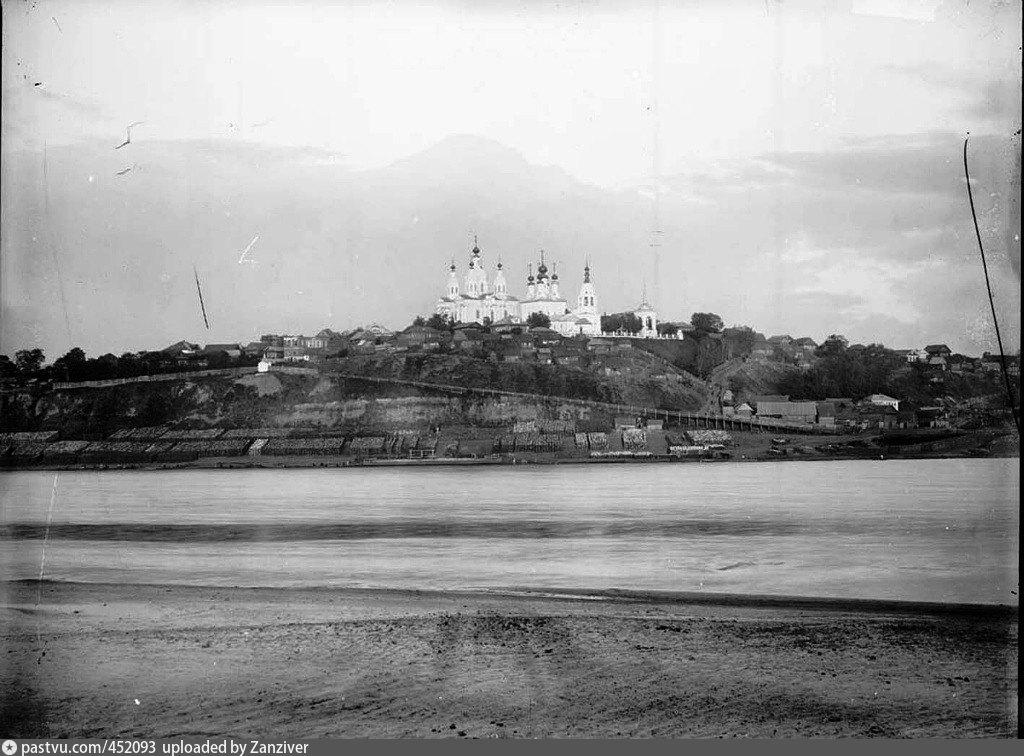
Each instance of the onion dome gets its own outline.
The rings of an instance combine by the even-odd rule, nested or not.
[[[531,262],[528,266],[529,273],[528,278],[528,282],[531,286],[533,284],[535,280],[532,269],[532,264]]]
[[[450,271],[455,273],[456,269],[456,265],[454,259],[453,259],[450,265]]]
[[[558,281],[557,267],[557,263],[555,263],[554,266],[554,270],[551,279],[554,282]]]
[[[584,270],[584,283],[590,283],[590,270],[589,261],[587,261]]]

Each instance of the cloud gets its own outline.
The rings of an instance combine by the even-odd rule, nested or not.
[[[1009,66],[1005,72],[995,73],[992,68],[982,71],[967,69],[954,69],[943,63],[922,63],[886,65],[883,70],[911,79],[916,84],[921,84],[942,91],[947,99],[949,111],[966,116],[976,124],[975,132],[994,129],[1006,133],[1013,130],[1005,128],[1009,124],[1021,124],[1021,83],[1019,70]]]
[[[844,333],[856,340],[916,344],[915,333],[933,340],[960,340],[963,350],[992,348],[982,324],[992,319],[977,309],[981,270],[963,173],[961,137],[947,132],[848,139],[836,149],[768,154],[749,160],[718,161],[666,179],[674,192],[664,198],[663,217],[678,217],[689,247],[714,252],[691,261],[685,272],[691,297],[707,297],[726,281],[731,297],[720,295],[714,306],[767,330],[819,330]],[[1019,149],[1011,139],[980,135],[969,142],[972,185],[990,269],[1001,281],[1000,306],[1007,319],[1019,312],[1019,298],[1010,284],[1019,282],[1019,177]],[[692,195],[701,197],[699,208],[685,199]],[[962,287],[958,275],[975,282]]]

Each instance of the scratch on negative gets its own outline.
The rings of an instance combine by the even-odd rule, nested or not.
[[[53,486],[49,506],[41,551],[37,596],[36,609],[38,609],[41,599],[42,582],[44,575],[46,549],[57,492],[59,476],[59,472],[55,472]]]

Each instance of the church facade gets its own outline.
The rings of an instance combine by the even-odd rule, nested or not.
[[[600,319],[594,285],[591,279],[589,263],[584,267],[584,277],[573,308],[561,293],[557,268],[549,275],[542,251],[535,276],[530,263],[524,297],[520,298],[510,294],[502,263],[498,261],[493,280],[489,280],[478,245],[474,244],[465,274],[460,281],[456,264],[453,260],[450,266],[446,294],[437,300],[435,312],[464,323],[488,321],[492,323],[525,323],[532,313],[542,313],[550,319],[552,328],[564,336],[584,335],[596,336],[601,334]]]

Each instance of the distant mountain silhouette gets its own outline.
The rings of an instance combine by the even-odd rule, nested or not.
[[[55,261],[59,263],[72,330],[70,342],[90,352],[145,348],[178,338],[183,328],[201,341],[243,340],[266,331],[315,332],[325,326],[344,328],[375,320],[402,327],[418,313],[429,313],[444,285],[451,258],[464,267],[476,234],[490,272],[501,255],[513,293],[524,293],[527,266],[543,247],[549,261],[558,261],[565,295],[575,298],[586,254],[590,256],[600,294],[612,309],[627,306],[640,294],[640,274],[631,272],[645,248],[644,201],[637,195],[609,192],[580,183],[559,168],[532,165],[516,151],[489,139],[455,135],[384,168],[355,172],[327,152],[264,146],[234,141],[132,142],[133,172],[120,177],[106,145],[80,145],[48,149],[49,197],[43,197],[41,155],[25,152],[12,154],[11,162],[25,193],[11,208],[7,227],[22,233],[4,243],[28,249],[31,285],[24,295],[10,298],[11,318],[4,317],[4,342],[21,341],[26,332],[51,334],[50,343],[64,344],[67,332],[59,309]],[[205,331],[194,292],[191,265],[196,265],[203,280],[211,330]],[[240,254],[257,233],[260,238],[247,255],[255,264],[238,264]]]

